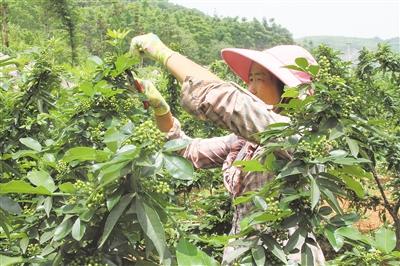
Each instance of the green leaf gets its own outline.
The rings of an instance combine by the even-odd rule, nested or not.
[[[315,76],[318,74],[320,67],[317,65],[311,65],[308,67],[308,71],[312,74],[310,75]]]
[[[20,247],[23,253],[26,253],[27,248],[29,244],[29,238],[26,236],[24,236],[24,238],[23,236],[19,242]]]
[[[336,232],[335,228],[331,227],[327,227],[324,231],[324,234],[328,240],[334,250],[337,252],[342,248],[344,244],[344,240],[342,236]]]
[[[41,186],[47,189],[48,191],[53,192],[57,189],[57,188],[52,178],[49,174],[48,172],[42,170],[36,171],[38,170],[34,170],[30,172],[27,175],[28,180],[34,185],[38,186],[39,187]]]
[[[53,239],[56,241],[58,241],[62,239],[68,235],[71,232],[72,228],[72,224],[71,219],[70,221],[71,216],[65,216],[65,217],[61,224],[58,225],[55,230]]]
[[[84,161],[95,161],[99,162],[107,160],[111,156],[110,152],[102,151],[89,147],[76,147],[69,149],[65,154],[62,161],[69,162],[74,161],[76,160],[81,162]]]
[[[284,210],[277,215],[276,215],[269,212],[258,212],[251,214],[253,215],[247,216],[247,217],[252,225],[257,224],[263,223],[271,221],[275,221],[283,217],[285,217],[292,213],[291,212],[290,210]]]
[[[299,91],[295,88],[288,88],[290,89],[286,89],[284,93],[280,96],[283,98],[297,98],[299,95]]]
[[[377,248],[381,251],[387,254],[394,250],[394,249],[396,245],[396,236],[395,232],[387,228],[381,227],[375,234],[375,243]]]
[[[340,170],[345,173],[349,174],[349,175],[361,178],[368,177],[366,178],[372,179],[373,177],[373,175],[372,174],[367,172],[359,166],[357,165],[353,165],[347,166],[349,165],[344,165]]]
[[[305,69],[309,66],[309,64],[306,58],[300,57],[295,59],[295,63],[302,68]]]
[[[264,243],[268,248],[268,250],[272,253],[279,259],[284,263],[287,264],[287,261],[286,256],[280,245],[271,237],[267,235],[263,235],[262,238]]]
[[[90,96],[90,97],[94,95],[96,91],[94,90],[93,83],[89,81],[84,81],[86,82],[81,83],[79,87],[79,88],[85,95]]]
[[[97,65],[102,65],[103,63],[102,59],[100,57],[96,56],[91,56],[87,59],[93,62]]]
[[[329,140],[332,140],[337,138],[343,135],[344,135],[344,130],[343,126],[339,123],[335,126],[337,127],[332,128],[331,132],[330,133]]]
[[[15,160],[24,157],[30,157],[37,160],[40,158],[37,156],[38,152],[33,150],[20,150],[12,154],[12,158]]]
[[[7,220],[7,216],[5,216],[5,214],[0,208],[0,227],[4,229],[3,230],[7,237],[10,238],[9,223],[10,223],[8,219]]]
[[[348,213],[344,214],[338,214],[330,218],[329,222],[334,225],[337,226],[348,226],[353,224],[359,220],[360,218],[360,216],[356,213]]]
[[[32,194],[47,195],[51,195],[51,192],[46,189],[47,188],[41,187],[34,187],[32,186],[28,183],[24,181],[18,180],[14,180],[7,183],[4,183],[0,184],[0,194],[16,193],[23,194]]]
[[[266,211],[268,209],[268,205],[265,200],[261,197],[256,195],[256,196],[253,197],[253,201],[256,207],[263,210],[264,211]]]
[[[266,168],[257,160],[236,160],[238,161],[234,161],[233,165],[236,166],[243,168],[241,169],[248,172],[261,172],[266,171]]]
[[[168,173],[174,177],[174,178],[184,180],[192,180],[194,171],[193,166],[189,161],[182,157],[165,154],[164,155],[164,166]]]
[[[0,254],[0,265],[3,266],[10,266],[18,264],[24,262],[24,261],[23,257],[11,257],[3,255]]]
[[[63,183],[59,185],[60,192],[61,191],[65,193],[74,193],[76,190],[75,186],[70,182],[65,182],[67,183]]]
[[[307,232],[304,227],[300,226],[299,226],[294,233],[290,236],[288,241],[285,246],[284,249],[287,253],[291,252],[293,249],[303,244],[307,235]]]
[[[300,71],[304,71],[305,70],[300,67],[295,65],[285,65],[287,66],[283,66],[288,69]]]
[[[262,246],[258,246],[256,247],[251,249],[252,255],[255,262],[257,266],[264,266],[266,262],[266,258],[264,248]]]
[[[340,177],[342,178],[342,179],[345,183],[348,188],[354,191],[359,198],[364,198],[365,194],[365,192],[361,184],[356,180],[351,177],[347,176],[348,175],[344,175]]]
[[[127,173],[126,169],[123,168],[130,163],[128,162],[130,161],[125,161],[123,162],[117,163],[106,167],[101,170],[98,176],[99,181],[102,187],[110,183],[119,178]]]
[[[301,265],[313,266],[314,264],[314,259],[313,254],[311,249],[307,243],[304,243],[301,250]]]
[[[252,196],[250,195],[248,196],[239,196],[233,199],[233,202],[232,202],[234,206],[247,202],[249,202],[252,198]]]
[[[158,215],[156,211],[146,203],[141,200],[142,199],[136,198],[136,211],[139,222],[144,232],[147,236],[152,242],[158,253],[160,257],[160,262],[170,265],[171,263],[171,255],[167,247],[165,235],[163,226]]]
[[[120,201],[121,196],[120,192],[117,191],[117,192],[107,197],[106,201],[106,205],[108,210],[111,211],[111,209],[113,209],[116,204]]]
[[[20,138],[19,141],[26,146],[38,152],[41,152],[42,148],[41,144],[33,138],[28,137],[26,138]]]
[[[264,168],[265,166],[266,171],[272,171],[276,168],[277,162],[276,164],[276,159],[275,155],[272,152],[267,155],[264,163]]]
[[[44,201],[43,205],[47,216],[48,217],[50,216],[50,212],[52,208],[52,197],[47,197]]]
[[[164,144],[163,149],[164,152],[170,152],[177,151],[181,150],[189,145],[191,141],[190,139],[172,139]]]
[[[118,150],[115,155],[112,159],[104,163],[100,163],[93,165],[93,170],[96,171],[101,169],[105,170],[107,168],[116,164],[124,162],[129,163],[129,162],[134,160],[139,156],[140,152],[140,148],[135,146],[136,145],[125,145]]]
[[[115,77],[120,74],[124,71],[129,68],[136,63],[137,63],[137,60],[129,55],[128,54],[124,54],[119,56],[118,56],[115,62],[115,64],[116,68],[114,73],[113,74],[114,78]]]
[[[311,209],[313,210],[318,203],[320,199],[320,190],[317,183],[316,182],[314,178],[310,174],[309,176],[311,184]]]
[[[359,152],[359,146],[356,140],[346,137],[346,141],[348,145],[352,155],[353,155],[356,159]]]
[[[96,211],[95,209],[90,209],[80,214],[79,219],[80,217],[81,221],[88,222],[91,220]]]
[[[129,136],[125,134],[124,135],[121,131],[114,127],[111,127],[105,132],[103,141],[111,151],[115,152],[120,146]]]
[[[348,238],[352,240],[359,241],[357,240],[362,240],[363,238],[362,234],[356,229],[350,226],[348,227],[342,227],[336,230],[337,233],[344,237]]]
[[[322,188],[321,191],[324,196],[323,199],[327,201],[327,202],[332,208],[333,209],[338,213],[342,214],[343,212],[343,211],[340,206],[338,201],[337,200],[336,196],[329,190],[325,188]]]
[[[181,239],[178,243],[176,250],[176,255],[178,263],[178,266],[195,266],[199,265],[210,266],[215,266],[219,265],[214,259],[210,257],[204,252],[199,249],[195,246],[184,239]]]
[[[347,156],[348,152],[338,149],[340,150],[333,150],[329,152],[330,156],[330,158],[336,159],[337,158],[343,158]]]
[[[107,218],[104,228],[103,233],[100,239],[99,246],[100,249],[104,244],[117,223],[120,217],[121,216],[136,194],[137,193],[131,193],[123,196],[117,205],[112,209]]]
[[[11,214],[20,214],[22,210],[18,203],[12,199],[8,197],[2,196],[0,196],[0,209],[2,209]]]
[[[291,161],[283,168],[277,177],[277,178],[281,178],[284,177],[298,174],[302,174],[306,171],[303,165],[299,164],[299,162],[297,161]]]
[[[86,226],[85,225],[81,223],[79,216],[74,223],[72,227],[72,236],[75,240],[80,241],[82,238],[86,230]]]
[[[324,216],[330,215],[332,212],[332,208],[328,206],[322,206],[319,210],[319,214],[323,215]]]
[[[335,158],[331,161],[337,164],[346,165],[352,165],[362,163],[366,163],[370,162],[369,160],[362,158],[353,158],[347,157],[345,157],[340,158]]]

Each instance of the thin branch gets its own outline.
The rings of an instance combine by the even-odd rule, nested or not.
[[[395,219],[397,215],[393,212],[394,210],[388,200],[384,192],[383,186],[382,185],[380,181],[377,173],[374,167],[371,167],[371,168],[373,175],[374,179],[378,186],[378,188],[382,196],[384,203],[385,208],[389,211],[390,215]]]

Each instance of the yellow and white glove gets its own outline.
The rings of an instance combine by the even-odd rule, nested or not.
[[[137,36],[131,39],[130,52],[134,53],[138,51],[143,52],[148,56],[153,59],[165,65],[169,57],[175,52],[169,48],[160,40],[158,36],[152,33],[148,33],[148,34]]]
[[[141,85],[143,89],[143,94],[146,96],[150,106],[152,107],[156,116],[161,116],[166,114],[170,111],[170,107],[169,106],[161,94],[150,80],[142,80],[138,79],[138,81]]]

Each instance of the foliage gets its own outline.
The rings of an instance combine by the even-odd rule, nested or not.
[[[253,21],[237,18],[209,17],[199,12],[172,5],[165,1],[55,1],[39,0],[35,6],[26,1],[2,1],[8,4],[10,46],[1,49],[12,57],[0,59],[0,153],[0,261],[7,266],[14,263],[79,265],[92,264],[122,265],[145,264],[214,265],[221,260],[224,246],[228,244],[239,248],[229,260],[243,265],[285,264],[289,254],[301,250],[303,265],[311,265],[311,248],[317,244],[311,233],[319,239],[326,239],[338,256],[329,264],[348,265],[395,264],[399,258],[400,238],[399,198],[400,140],[399,56],[386,45],[379,45],[376,51],[362,50],[356,66],[340,59],[340,54],[327,46],[320,46],[313,52],[320,66],[310,66],[301,58],[290,68],[311,73],[314,95],[306,97],[309,87],[285,88],[285,100],[280,105],[281,113],[290,116],[292,124],[272,124],[260,135],[265,153],[255,160],[235,163],[248,171],[269,171],[275,173],[276,178],[259,191],[253,191],[235,199],[234,204],[248,204],[254,207],[241,224],[242,233],[228,237],[232,216],[230,198],[222,183],[220,170],[193,170],[191,164],[175,154],[189,141],[165,141],[153,123],[151,110],[143,110],[144,95],[126,93],[133,90],[132,77],[151,79],[162,92],[185,131],[190,137],[208,138],[229,133],[208,122],[194,120],[179,105],[180,85],[173,77],[148,61],[126,54],[129,38],[136,34],[153,31],[172,48],[204,64],[223,79],[241,83],[222,61],[216,61],[220,49],[229,46],[263,49],[279,44],[293,42],[290,33],[272,20]],[[372,235],[362,234],[353,226],[365,210],[382,205],[389,213],[381,215],[386,224]],[[348,209],[342,209],[342,199],[351,203]]]
[[[4,0],[8,3],[10,46],[15,52],[35,46],[43,46],[44,42],[51,38],[60,39],[62,47],[72,52],[60,54],[59,62],[72,61],[84,61],[87,56],[91,54],[100,56],[109,51],[110,47],[105,44],[108,28],[131,28],[128,38],[146,32],[155,32],[167,45],[180,44],[183,53],[198,62],[206,64],[219,58],[219,50],[228,46],[264,49],[279,44],[292,42],[291,34],[272,19],[268,21],[264,19],[260,21],[256,20],[248,21],[237,18],[224,18],[207,16],[200,12],[174,5],[165,0],[149,1],[95,1],[59,0],[55,1],[39,0],[32,6],[28,0],[14,1]],[[129,44],[125,42],[125,49]]]
[[[63,78],[62,70],[49,64],[45,53],[34,54],[33,69],[24,69],[20,74],[22,85],[20,90],[2,91],[2,110],[8,111],[7,124],[1,132],[2,171],[1,194],[1,238],[9,241],[1,241],[2,255],[25,262],[74,264],[94,262],[111,265],[126,264],[144,260],[155,263],[171,264],[174,259],[167,243],[164,226],[173,228],[177,226],[169,217],[168,208],[173,206],[174,195],[167,187],[171,180],[163,181],[164,170],[174,179],[190,180],[194,174],[191,165],[182,158],[171,153],[183,147],[188,143],[170,142],[163,145],[163,137],[149,120],[151,114],[144,111],[138,94],[130,96],[126,91],[130,85],[126,75],[138,61],[126,54],[113,54],[103,60],[97,57],[91,59],[95,71],[70,88],[61,87],[60,82]],[[75,257],[85,257],[88,262],[78,261]],[[117,41],[125,41],[122,36]]]
[[[242,255],[242,262],[251,260],[255,263],[270,252],[282,263],[286,264],[290,253],[296,250],[301,250],[303,265],[312,265],[313,255],[310,248],[317,245],[312,235],[324,235],[335,251],[339,251],[345,242],[352,243],[355,247],[352,253],[347,253],[336,260],[340,262],[370,265],[370,263],[397,261],[399,245],[398,198],[388,199],[382,188],[382,184],[376,169],[378,161],[386,165],[385,173],[392,169],[398,169],[399,136],[393,133],[393,123],[397,126],[398,112],[390,113],[381,98],[369,99],[368,94],[372,88],[367,79],[360,79],[353,75],[347,64],[339,59],[338,54],[326,46],[320,46],[316,56],[320,61],[320,66],[310,66],[303,58],[298,58],[295,65],[287,67],[307,72],[315,79],[311,85],[314,95],[303,98],[309,89],[308,85],[302,85],[297,88],[286,88],[283,96],[290,99],[287,103],[280,103],[281,112],[291,118],[291,124],[280,123],[269,125],[266,131],[259,135],[265,149],[264,155],[257,160],[235,162],[248,171],[273,171],[277,176],[275,180],[266,184],[259,192],[251,192],[236,199],[235,204],[254,202],[254,209],[241,224],[241,236],[245,235],[249,241],[232,244],[241,247],[242,254],[237,253],[229,259],[233,261]],[[381,228],[373,241],[350,226],[360,218],[357,213],[344,212],[338,199],[346,199],[352,202],[363,201],[373,190],[380,192],[380,200],[390,214],[394,222],[394,229]],[[397,76],[386,64],[382,64],[373,70],[375,75]],[[364,112],[369,108],[377,108],[392,126],[386,127],[386,123],[377,123],[378,116]],[[387,56],[388,51],[386,46],[381,46],[378,55],[386,51],[385,59],[394,64],[398,63],[396,55]],[[381,239],[390,239],[390,247],[382,247]],[[265,251],[254,251],[260,241]],[[376,255],[364,256],[371,250],[378,250]],[[398,172],[394,170],[393,181],[398,179]],[[387,86],[382,93],[389,93],[391,86]],[[396,83],[397,79],[387,79],[390,84]],[[369,105],[364,103],[368,98],[373,104]],[[387,145],[377,145],[377,141],[383,142]]]

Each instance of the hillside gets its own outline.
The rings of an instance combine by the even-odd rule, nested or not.
[[[389,43],[394,51],[400,52],[400,38],[398,37],[393,38],[384,40],[376,37],[374,38],[357,38],[353,37],[333,36],[307,36],[299,39],[295,39],[295,42],[306,47],[310,49],[319,45],[320,44],[325,44],[333,48],[342,52],[342,58],[346,60],[356,60],[358,55],[358,51],[365,47],[372,50],[376,49],[378,44],[384,42]]]

